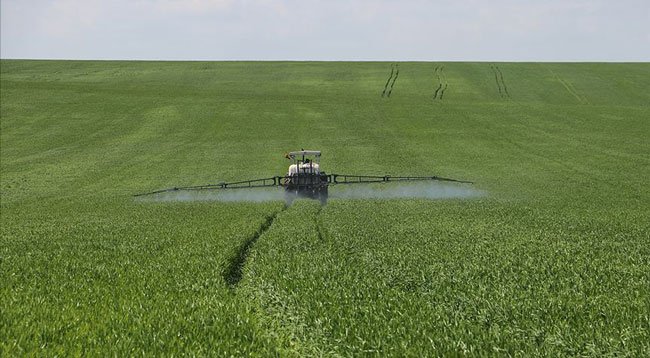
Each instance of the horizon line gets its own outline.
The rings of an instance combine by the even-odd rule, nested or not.
[[[0,61],[75,61],[98,62],[367,62],[371,63],[398,62],[428,63],[443,62],[456,63],[465,62],[488,63],[650,63],[650,60],[602,60],[598,59],[592,60],[579,59],[573,60],[560,59],[554,60],[512,60],[494,59],[492,60],[484,59],[474,60],[476,59],[461,60],[455,59],[451,60],[443,59],[436,60],[432,59],[428,60],[418,59],[154,59],[144,59],[138,58],[134,59],[112,58],[57,58],[55,57],[49,58],[42,57],[28,58],[12,57],[8,58],[0,56]]]

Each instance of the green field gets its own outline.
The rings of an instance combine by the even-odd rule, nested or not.
[[[391,72],[391,63],[299,62],[102,62],[2,60],[0,83],[0,188],[1,208],[0,267],[0,355],[215,355],[348,356],[531,355],[650,356],[650,348],[650,64],[460,63],[399,63],[399,75],[381,96]],[[327,205],[302,199],[287,207],[283,201],[249,202],[135,200],[131,195],[160,188],[281,175],[288,164],[282,153],[302,148],[323,150],[322,168],[332,173],[435,175],[470,180],[482,197],[446,199],[337,199],[334,194]]]

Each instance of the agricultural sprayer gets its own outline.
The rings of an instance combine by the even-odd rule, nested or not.
[[[291,161],[287,173],[283,176],[276,176],[264,178],[221,183],[190,186],[174,187],[134,195],[135,197],[178,191],[220,190],[271,187],[280,187],[284,188],[287,200],[290,201],[297,197],[302,197],[320,200],[323,204],[327,202],[329,186],[340,184],[382,183],[391,182],[416,181],[440,181],[472,184],[472,182],[435,176],[394,176],[386,175],[382,176],[370,175],[328,174],[320,169],[321,152],[312,150],[301,150],[287,153],[285,157]]]

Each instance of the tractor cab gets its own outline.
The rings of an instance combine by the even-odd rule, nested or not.
[[[320,151],[299,151],[295,152],[290,152],[285,156],[292,161],[288,171],[287,176],[294,177],[299,174],[320,174]]]
[[[292,161],[284,178],[283,185],[287,193],[291,193],[300,196],[314,198],[318,198],[322,201],[327,199],[328,176],[320,170],[320,163],[321,151],[302,150],[287,153],[285,157]]]

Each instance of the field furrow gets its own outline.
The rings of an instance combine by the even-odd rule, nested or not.
[[[383,98],[386,94],[390,83],[394,73],[395,68],[394,64],[391,64],[391,71],[389,76],[385,84],[384,88],[382,92],[382,96]]]
[[[504,96],[508,98],[510,98],[510,94],[509,94],[507,86],[504,79],[503,74],[501,70],[498,66],[495,66],[495,68],[498,74],[503,88]]]
[[[549,71],[554,77],[563,87],[566,91],[574,97],[578,103],[584,104],[588,104],[589,103],[588,99],[580,95],[575,89],[571,83],[564,79],[563,79],[556,74],[553,70],[549,68]]]
[[[392,79],[387,95],[387,97],[390,97],[392,93],[395,83],[399,75],[399,63],[395,64],[395,75]]]
[[[498,73],[494,65],[490,65],[490,67],[492,70],[494,74],[495,82],[496,82],[499,94],[500,97],[503,98],[504,94],[502,90],[501,85],[499,78]]]
[[[243,271],[248,256],[253,246],[260,236],[270,228],[279,212],[275,212],[268,216],[256,232],[245,240],[239,248],[234,256],[230,258],[229,263],[223,274],[224,279],[230,288],[234,288],[240,281],[242,279]]]

